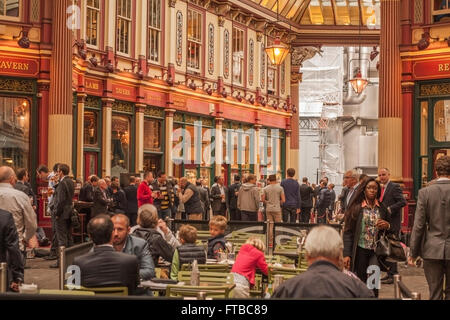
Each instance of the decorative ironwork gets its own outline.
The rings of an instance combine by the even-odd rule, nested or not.
[[[184,114],[179,113],[175,113],[174,116],[174,122],[178,122],[180,123],[184,122],[183,115]]]
[[[101,102],[100,98],[95,97],[91,96],[87,96],[85,99],[84,106],[85,108],[89,108],[100,109],[101,103]]]
[[[214,71],[214,26],[211,22],[209,25],[209,33],[208,37],[209,41],[208,54],[208,71],[210,75],[213,75]]]
[[[281,94],[285,94],[286,90],[285,79],[285,75],[286,65],[285,61],[284,61],[281,66],[280,75],[280,88]]]
[[[420,96],[436,96],[449,95],[450,93],[450,83],[441,83],[437,84],[425,84],[420,86]]]
[[[415,0],[414,3],[414,23],[417,24],[422,24],[423,22],[424,9],[423,4],[423,0]]]
[[[301,67],[303,62],[312,58],[317,54],[321,55],[322,56],[323,51],[320,46],[316,47],[312,46],[306,46],[302,47],[295,47],[291,54],[291,65],[294,66],[299,66]]]
[[[261,43],[261,55],[260,53],[261,61],[260,80],[260,85],[263,90],[265,87],[265,82],[266,66],[265,68],[266,63],[266,59],[265,48],[264,43]]]
[[[33,93],[35,90],[34,86],[34,82],[32,80],[16,79],[0,79],[0,91],[16,92]]]
[[[129,113],[133,113],[133,104],[128,102],[118,101],[114,101],[112,105],[112,109],[113,111]]]
[[[147,116],[153,117],[164,118],[164,110],[161,108],[149,106],[146,106],[144,111],[144,115]]]
[[[199,118],[196,116],[189,115],[185,115],[185,121],[183,122],[190,124],[194,124],[194,122],[199,121]]]
[[[177,51],[176,62],[179,67],[180,66],[182,65],[182,52],[183,28],[183,15],[181,11],[179,11],[178,10],[176,19],[177,23],[176,36],[176,53]]]
[[[228,79],[229,75],[229,59],[230,61],[229,54],[229,33],[228,29],[225,29],[224,32],[224,75],[223,75],[225,79]]]
[[[32,0],[30,6],[30,21],[38,23],[40,18],[40,0]]]
[[[202,118],[201,121],[202,121],[202,125],[208,127],[213,127],[213,119],[211,118]]]
[[[255,40],[251,39],[249,41],[249,57],[248,80],[249,86],[253,86],[254,76],[254,41]]]

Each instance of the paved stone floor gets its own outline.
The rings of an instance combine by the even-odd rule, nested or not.
[[[26,283],[34,283],[38,285],[38,288],[47,289],[58,289],[59,280],[58,279],[58,269],[48,268],[51,264],[55,263],[55,260],[49,261],[39,258],[27,259],[27,265],[32,268],[25,270],[25,279]],[[399,264],[399,271],[403,281],[409,289],[413,292],[415,291],[420,293],[423,300],[428,299],[429,295],[428,288],[422,267],[421,268],[409,267],[405,267],[404,264]],[[380,291],[380,298],[394,298],[394,285],[388,285],[382,284]]]

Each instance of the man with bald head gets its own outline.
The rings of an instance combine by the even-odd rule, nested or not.
[[[24,192],[14,189],[14,185],[16,184],[17,180],[14,170],[11,168],[3,165],[0,169],[0,208],[11,213],[13,217],[19,237],[19,247],[24,256],[24,262],[26,258],[26,247],[27,243],[35,234],[37,227],[37,219],[28,197]]]
[[[94,193],[93,200],[94,204],[91,213],[91,219],[99,214],[107,214],[108,212],[108,206],[110,203],[110,201],[107,194],[107,190],[108,186],[105,180],[103,179],[99,179],[97,187],[94,188]]]

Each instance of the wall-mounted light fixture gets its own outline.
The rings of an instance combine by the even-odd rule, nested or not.
[[[20,32],[18,36],[13,36],[13,39],[19,39],[18,41],[18,45],[23,48],[29,48],[30,46],[30,41],[28,37],[28,29],[23,28]]]

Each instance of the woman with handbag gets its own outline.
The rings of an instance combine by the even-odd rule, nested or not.
[[[343,241],[344,239],[344,266],[354,272],[365,284],[367,280],[367,268],[371,265],[378,265],[378,261],[375,250],[377,246],[377,242],[381,234],[381,231],[390,229],[390,217],[388,211],[378,200],[381,193],[381,189],[379,184],[373,177],[362,182],[356,192],[355,199],[347,211],[345,217],[345,223]],[[377,289],[374,296],[378,295]]]

